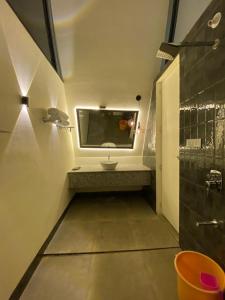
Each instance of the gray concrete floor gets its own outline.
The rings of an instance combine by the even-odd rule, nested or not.
[[[72,203],[63,221],[49,245],[42,260],[31,279],[21,298],[25,300],[55,300],[59,299],[72,300],[172,300],[177,300],[176,289],[176,278],[173,264],[174,256],[179,250],[175,234],[167,222],[155,215],[143,197],[137,194],[122,194],[79,197]]]
[[[143,197],[136,193],[134,195],[130,194],[116,194],[116,196],[103,196],[99,195],[94,198],[86,197],[82,197],[73,202],[61,225],[52,240],[45,252],[46,254],[67,253],[99,252],[108,251],[130,250],[151,249],[158,248],[175,247],[179,246],[170,227],[164,220],[156,215]]]

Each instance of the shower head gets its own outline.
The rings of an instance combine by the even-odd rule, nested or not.
[[[158,51],[157,52],[156,57],[159,58],[167,60],[171,60],[171,61],[175,58],[179,51],[179,49],[178,45],[170,43],[167,43],[163,42],[160,47]]]
[[[219,39],[214,40],[216,41],[203,42],[205,41],[190,42],[176,43],[178,44],[172,43],[167,43],[163,42],[157,52],[156,57],[168,60],[173,60],[179,52],[180,48],[185,47],[194,47],[211,46],[213,50],[216,50],[218,48],[220,41]]]

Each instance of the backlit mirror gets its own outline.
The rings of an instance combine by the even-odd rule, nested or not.
[[[76,109],[78,124],[79,134],[80,148],[125,148],[132,149],[134,145],[135,132],[137,125],[138,111],[112,110],[108,110],[106,109],[102,110],[82,109]]]

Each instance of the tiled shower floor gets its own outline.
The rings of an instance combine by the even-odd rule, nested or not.
[[[146,201],[140,194],[119,193],[110,195],[108,194],[84,196],[77,196],[72,203],[63,221],[45,252],[40,264],[36,270],[21,298],[29,300],[35,299],[40,300],[58,299],[73,300],[157,300],[176,300],[176,278],[173,266],[173,260],[175,255],[179,250],[176,236],[170,226],[162,219],[155,215]]]

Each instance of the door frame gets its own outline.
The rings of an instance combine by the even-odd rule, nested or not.
[[[180,63],[180,58],[178,54],[175,59],[160,77],[157,81],[156,84],[156,210],[157,214],[162,214],[162,101],[163,93],[162,88],[162,84],[164,80],[166,80],[169,75],[173,72],[175,68],[179,67]]]

